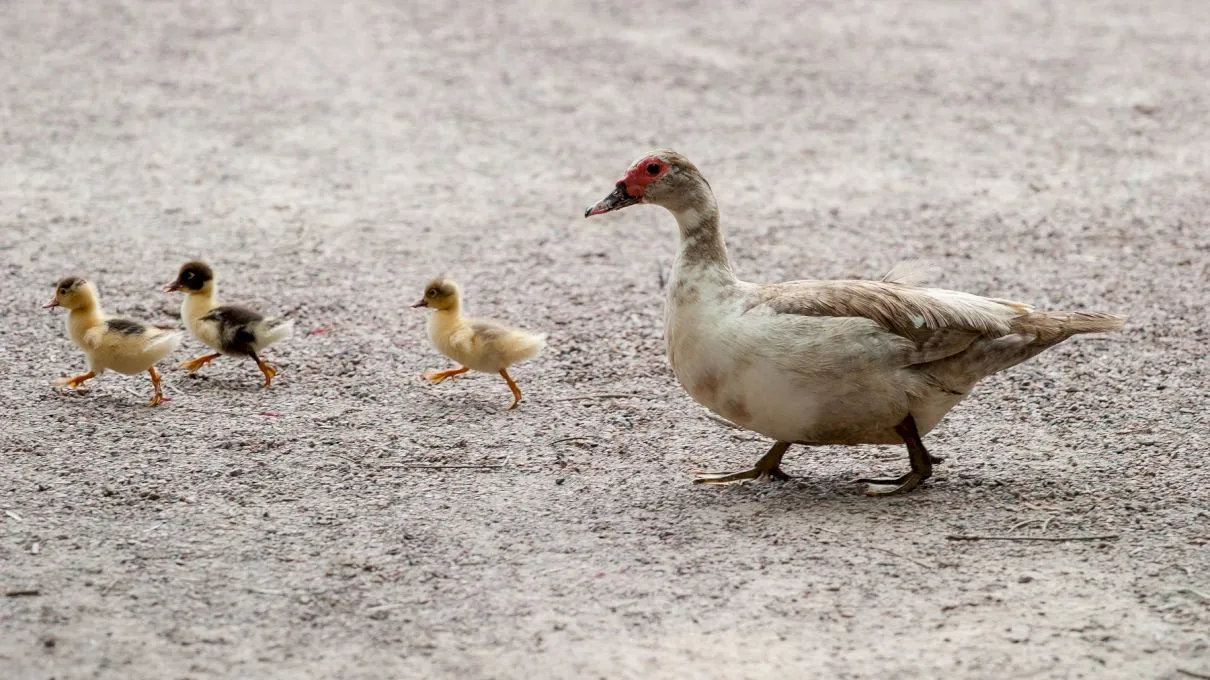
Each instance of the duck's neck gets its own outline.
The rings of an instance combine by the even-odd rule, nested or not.
[[[69,333],[74,341],[78,344],[82,343],[84,335],[87,331],[103,323],[104,315],[98,303],[94,302],[86,306],[72,309],[68,315],[67,324]]]
[[[69,314],[69,318],[73,323],[85,325],[87,327],[91,327],[103,322],[104,316],[102,311],[97,303],[91,303],[89,305],[72,309]]]
[[[674,269],[674,276],[683,276],[695,272],[714,274],[727,282],[734,282],[735,278],[730,265],[724,240],[721,232],[718,206],[711,190],[704,185],[685,207],[672,211],[678,223],[680,236],[679,250]]]
[[[218,305],[216,295],[213,288],[207,289],[209,290],[187,294],[182,303],[182,316],[184,320],[189,321],[194,320],[208,313]]]
[[[431,335],[448,335],[453,333],[462,327],[465,322],[461,312],[461,307],[456,302],[453,306],[442,309],[438,309],[429,317],[428,328]]]

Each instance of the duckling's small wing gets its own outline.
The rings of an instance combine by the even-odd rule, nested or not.
[[[264,316],[246,307],[231,305],[223,305],[215,308],[201,317],[202,321],[216,321],[220,326],[229,327],[247,326],[263,320]]]
[[[470,324],[475,346],[485,351],[491,352],[503,358],[506,363],[512,363],[530,358],[538,353],[545,344],[545,335],[534,334],[490,319],[475,319]]]
[[[469,325],[476,341],[491,343],[526,341],[531,341],[535,339],[544,340],[544,336],[540,336],[493,319],[471,319]]]
[[[489,342],[499,339],[511,331],[512,329],[500,322],[489,319],[474,319],[469,324],[472,332],[478,339]]]
[[[219,328],[219,340],[224,352],[235,353],[235,355],[248,355],[257,349],[257,324],[266,320],[264,316],[245,307],[233,305],[223,305],[213,309],[202,316],[202,321],[217,323]]]
[[[128,336],[133,335],[138,335],[146,333],[150,328],[148,325],[138,321],[121,318],[112,318],[105,321],[106,331]]]

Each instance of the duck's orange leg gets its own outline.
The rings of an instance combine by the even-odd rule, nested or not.
[[[513,395],[514,400],[509,410],[516,408],[522,398],[522,394],[518,386],[508,373],[506,369],[501,369],[499,372],[501,376],[505,379]]]
[[[422,375],[433,384],[438,384],[447,379],[465,373],[471,369],[463,366],[453,369],[449,369],[441,371],[427,371]]]
[[[263,387],[270,387],[272,380],[278,373],[276,369],[266,362],[258,357],[254,352],[249,355],[253,358],[264,377]]]
[[[77,389],[86,381],[97,376],[92,370],[86,373],[68,378],[63,377],[54,379],[51,383],[56,386],[65,386],[71,389]]]
[[[215,359],[222,355],[218,353],[213,353],[198,357],[180,364],[179,367],[187,370],[191,374],[195,373],[202,368]]]
[[[153,365],[148,370],[154,389],[154,393],[153,397],[149,403],[149,406],[157,406],[169,399],[163,395],[161,382],[161,377]]]

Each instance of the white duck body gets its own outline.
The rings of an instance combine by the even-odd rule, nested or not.
[[[719,211],[711,189],[692,164],[675,152],[660,150],[635,163],[611,195],[585,213],[595,215],[639,202],[657,203],[675,215],[679,229],[679,248],[668,291],[665,325],[668,358],[676,378],[696,401],[736,424],[781,442],[805,444],[905,444],[897,428],[910,416],[919,435],[927,433],[986,376],[1026,360],[1077,333],[1113,331],[1121,327],[1124,317],[1100,313],[1036,312],[1027,304],[911,284],[895,271],[882,281],[796,281],[774,284],[746,283],[734,277],[719,225]]]
[[[672,150],[656,150],[634,162],[610,194],[585,211],[586,218],[645,202],[662,206],[676,217],[681,241],[668,293],[665,327],[668,357],[674,374],[693,399],[730,421],[777,441],[752,469],[733,473],[700,473],[694,483],[723,484],[757,478],[789,479],[779,464],[791,444],[905,444],[912,471],[894,478],[863,478],[870,486],[891,486],[891,491],[867,491],[871,495],[907,494],[932,476],[932,465],[942,460],[928,453],[921,439],[986,376],[1026,360],[1076,334],[1118,330],[1126,319],[1110,314],[1075,312],[1035,312],[1028,304],[915,285],[894,271],[881,281],[796,281],[774,284],[740,282],[733,274],[720,230],[717,205],[710,186],[692,163]]]
[[[85,352],[90,371],[99,376],[109,369],[127,375],[134,375],[146,371],[178,348],[184,336],[178,331],[169,331],[126,319],[108,318],[96,307],[72,309],[66,320],[67,331],[72,340]]]
[[[679,382],[697,402],[730,421],[775,440],[805,444],[902,444],[894,428],[909,413],[914,415],[921,436],[931,430],[949,410],[967,396],[973,383],[942,387],[909,361],[919,356],[913,342],[889,332],[870,319],[855,317],[812,316],[779,312],[764,304],[754,304],[760,297],[760,286],[727,278],[723,273],[698,266],[676,267],[667,300],[666,333],[668,360]],[[921,290],[927,296],[1007,316],[1021,314],[1010,306],[975,296],[940,290]],[[850,282],[796,282],[805,286]]]

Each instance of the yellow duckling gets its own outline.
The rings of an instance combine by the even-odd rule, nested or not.
[[[57,283],[54,297],[43,308],[52,309],[60,306],[69,310],[67,325],[69,336],[85,352],[88,362],[89,372],[72,377],[56,379],[53,384],[75,389],[88,380],[98,376],[110,369],[126,375],[134,375],[147,370],[154,388],[154,395],[149,405],[156,406],[165,401],[161,386],[161,379],[154,365],[176,349],[181,344],[182,336],[181,332],[161,329],[137,321],[120,318],[107,318],[100,308],[97,291],[91,282],[75,277],[67,277]]]
[[[426,328],[429,339],[441,353],[462,365],[457,368],[425,372],[423,376],[434,384],[471,370],[499,374],[505,379],[514,397],[510,410],[516,407],[522,398],[521,391],[507,371],[509,365],[532,358],[545,346],[545,335],[534,334],[491,320],[464,317],[461,312],[461,291],[456,283],[446,279],[435,279],[426,286],[424,297],[411,307],[431,307],[436,311],[428,319]]]
[[[250,357],[257,365],[264,377],[263,387],[268,387],[278,371],[259,357],[258,353],[265,348],[291,336],[293,332],[293,321],[272,317],[267,318],[259,313],[245,307],[230,305],[220,305],[216,297],[216,281],[213,269],[204,262],[192,261],[182,265],[175,280],[164,287],[165,292],[185,291],[186,295],[181,307],[181,317],[186,327],[194,337],[215,351],[183,363],[181,367],[194,373],[221,355]]]

